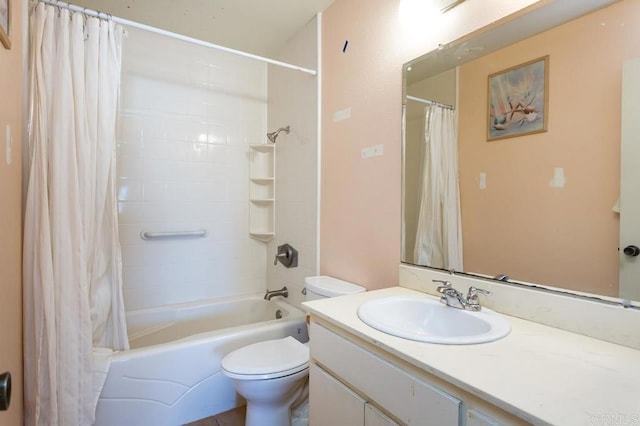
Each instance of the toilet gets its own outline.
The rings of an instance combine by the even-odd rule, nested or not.
[[[252,344],[231,352],[223,358],[221,363],[223,373],[233,380],[236,391],[247,401],[246,426],[287,426],[291,424],[291,406],[301,399],[309,368],[309,347],[290,336],[281,339],[269,340]],[[305,288],[304,292],[306,301],[364,292],[366,288],[328,276],[305,277]]]

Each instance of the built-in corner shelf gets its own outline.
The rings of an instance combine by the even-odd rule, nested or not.
[[[249,166],[249,217],[250,221],[249,226],[249,233],[250,237],[260,241],[267,242],[273,239],[275,235],[275,144],[264,144],[262,145],[250,145]]]

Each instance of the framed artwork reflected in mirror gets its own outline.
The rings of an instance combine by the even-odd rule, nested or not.
[[[548,101],[549,55],[488,75],[488,141],[547,131]]]

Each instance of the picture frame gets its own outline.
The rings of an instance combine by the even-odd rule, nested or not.
[[[548,91],[549,83],[549,54],[518,65],[488,75],[487,141],[491,141],[537,133],[546,132],[548,127],[548,108],[549,96]]]
[[[10,12],[11,14],[10,0],[0,0],[0,41],[6,49],[11,49],[10,32]]]

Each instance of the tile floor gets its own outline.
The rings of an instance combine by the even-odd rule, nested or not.
[[[232,410],[213,416],[206,418],[190,423],[184,426],[244,426],[245,420],[246,406],[242,406]]]

